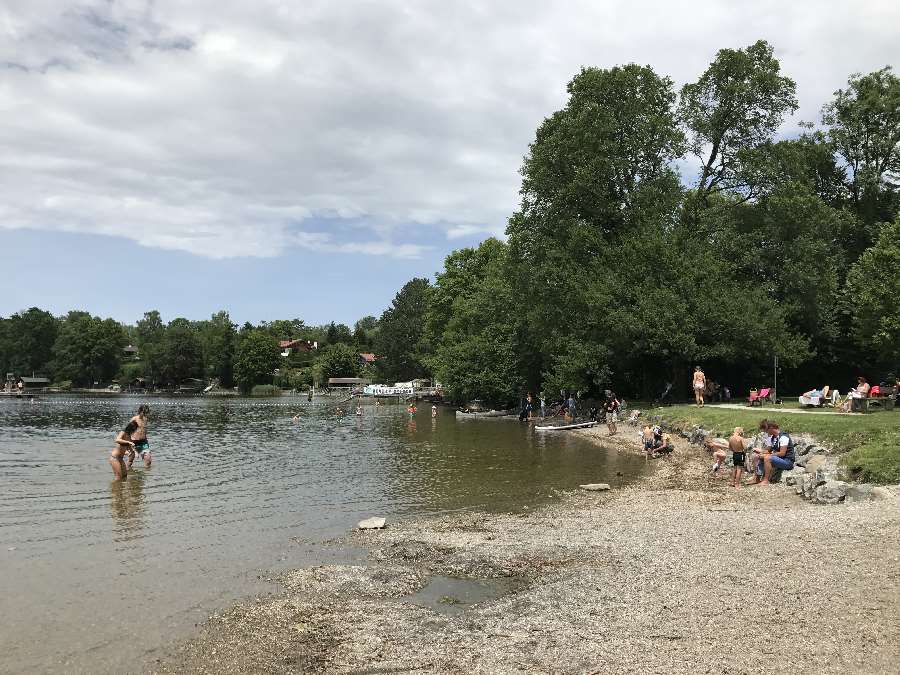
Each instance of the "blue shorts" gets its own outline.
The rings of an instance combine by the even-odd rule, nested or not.
[[[792,459],[786,459],[774,454],[769,455],[771,464],[774,468],[782,470],[789,470],[794,468],[794,463]],[[757,469],[756,473],[759,475],[763,475],[764,463],[763,461],[759,461],[757,465]]]
[[[148,452],[150,448],[149,443],[146,439],[134,442],[135,447],[135,451],[143,458],[144,454]]]

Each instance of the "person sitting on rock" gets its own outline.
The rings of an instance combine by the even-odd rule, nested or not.
[[[775,468],[782,471],[793,469],[794,465],[795,453],[794,443],[789,434],[782,432],[778,423],[774,421],[768,421],[768,431],[772,442],[768,449],[759,454],[756,470],[756,479],[750,484],[768,485]]]

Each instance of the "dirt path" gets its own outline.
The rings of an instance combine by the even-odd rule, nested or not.
[[[639,484],[612,492],[573,492],[560,502],[523,515],[470,514],[398,524],[380,532],[351,535],[351,543],[372,546],[373,565],[352,567],[326,566],[296,571],[284,577],[284,595],[237,607],[211,619],[201,636],[177,649],[155,672],[242,673],[336,672],[341,673],[549,673],[897,673],[900,660],[900,501],[871,502],[831,507],[809,506],[781,487],[734,490],[708,475],[706,456],[680,441],[673,460],[656,460],[656,470]],[[522,581],[522,589],[451,616],[403,600],[434,575],[488,579],[514,576]],[[633,452],[636,441],[622,438],[618,452]],[[602,437],[596,428],[583,433]]]

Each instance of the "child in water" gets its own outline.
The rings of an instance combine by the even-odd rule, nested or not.
[[[123,480],[127,478],[128,469],[127,469],[124,458],[127,453],[134,453],[135,444],[131,438],[131,434],[135,433],[138,428],[138,424],[132,420],[128,422],[124,429],[118,433],[115,440],[116,446],[112,451],[109,460],[111,466],[116,479]]]

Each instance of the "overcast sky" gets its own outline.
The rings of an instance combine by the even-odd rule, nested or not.
[[[743,47],[762,37],[773,44],[784,71],[796,80],[800,109],[781,132],[791,136],[799,120],[818,121],[820,108],[851,74],[900,64],[900,3],[894,1],[692,2],[659,1],[357,2],[190,0],[103,1],[5,0],[0,8],[0,266],[20,275],[0,274],[0,315],[35,305],[58,312],[77,307],[130,322],[154,307],[167,317],[202,318],[223,307],[240,321],[299,316],[311,324],[381,313],[401,284],[414,275],[432,276],[449,250],[501,232],[518,199],[519,167],[539,121],[565,103],[565,84],[582,65],[647,64],[681,84],[696,79],[721,47]]]

